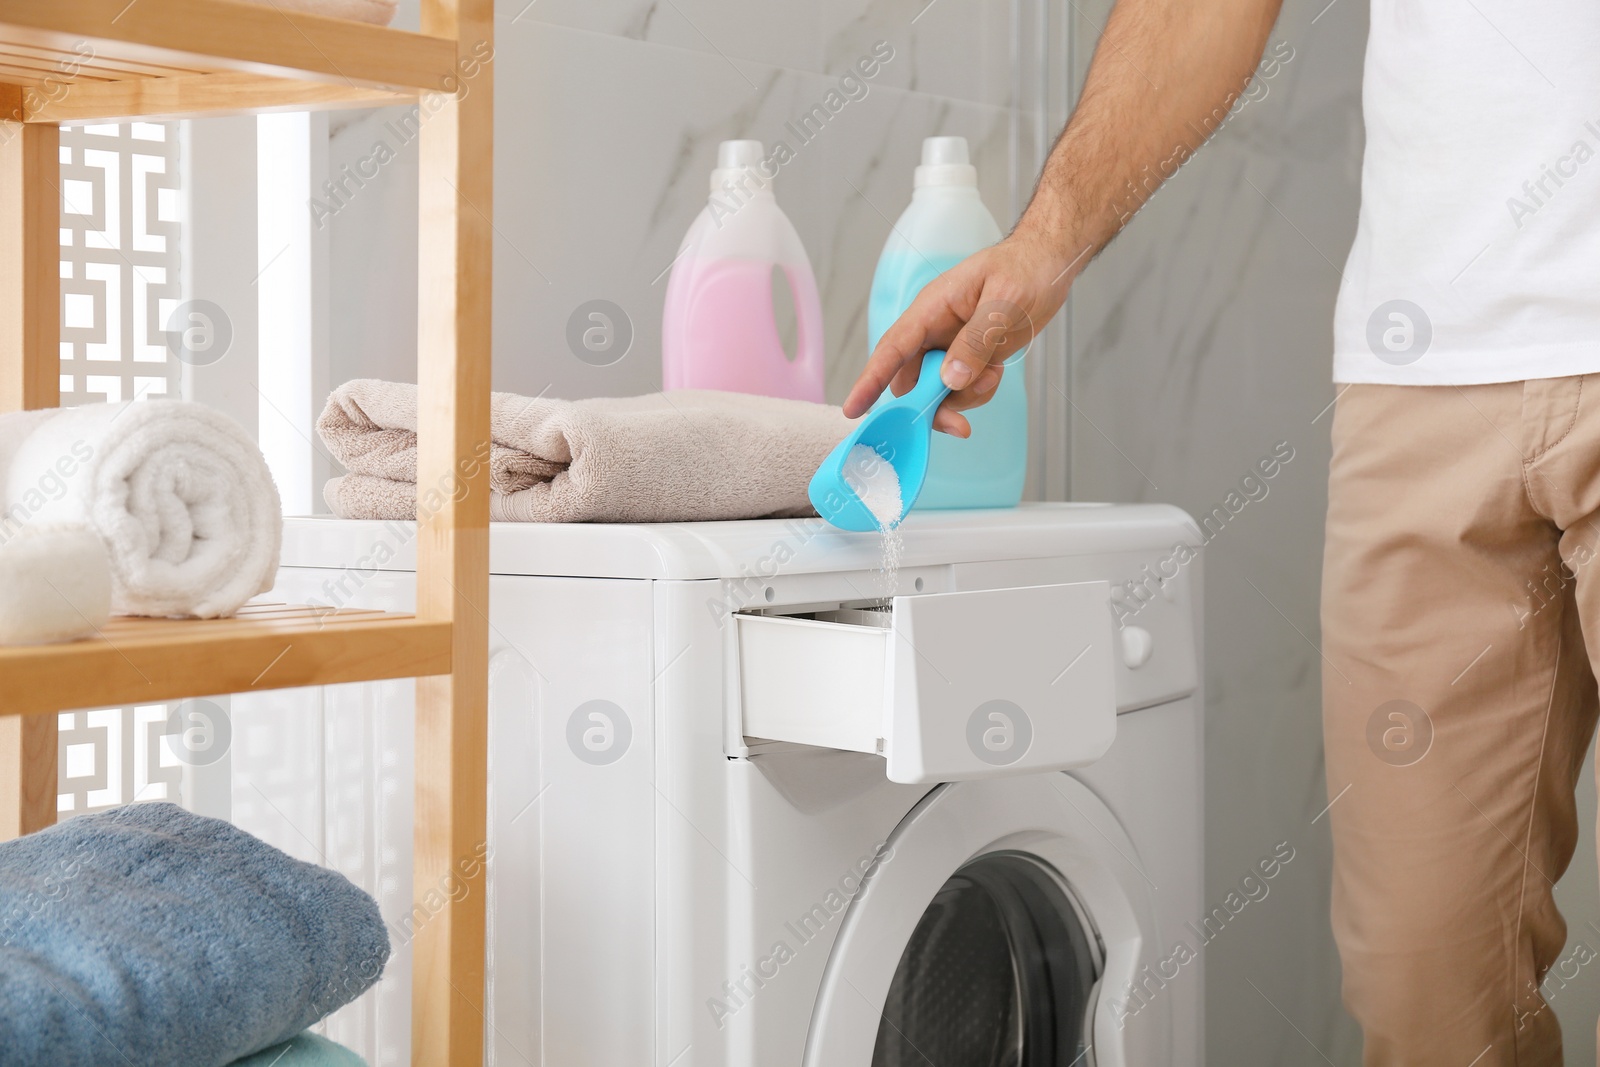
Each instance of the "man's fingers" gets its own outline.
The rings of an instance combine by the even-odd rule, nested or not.
[[[948,346],[941,372],[943,383],[955,393],[970,388],[988,366],[998,340],[990,336],[983,321],[975,317],[959,330]]]
[[[1003,362],[990,365],[983,370],[973,385],[967,389],[953,393],[945,400],[944,405],[952,411],[964,411],[987,403],[992,400],[1005,370]]]
[[[905,395],[915,386],[920,376],[922,362],[919,358],[907,362],[901,366],[890,383],[890,390],[896,397]]]
[[[882,393],[884,388],[894,379],[903,364],[896,354],[896,350],[886,349],[880,341],[879,347],[873,352],[861,374],[853,385],[842,406],[844,414],[850,418],[856,418],[865,413]]]
[[[933,424],[935,430],[946,433],[959,438],[968,438],[971,433],[970,423],[963,415],[943,404],[935,413]]]
[[[903,368],[917,360],[929,346],[925,343],[932,326],[945,317],[953,318],[940,302],[936,302],[925,289],[906,311],[883,335],[843,405],[845,416],[853,418],[865,412]]]
[[[864,413],[893,380],[901,393],[899,376],[907,365],[914,367],[911,379],[914,383],[922,354],[931,349],[943,348],[955,337],[966,320],[951,306],[966,287],[962,269],[969,260],[926,285],[898,320],[884,333],[843,405],[845,416],[854,418]]]
[[[955,392],[990,392],[998,380],[992,380],[987,390],[975,390],[988,368],[1000,366],[1010,356],[1033,341],[1032,319],[1025,310],[1013,302],[996,297],[986,288],[968,320],[950,344],[942,371],[943,381]]]

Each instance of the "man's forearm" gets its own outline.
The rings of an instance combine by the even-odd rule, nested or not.
[[[1282,0],[1118,0],[1095,52],[1079,103],[1051,153],[1016,233],[1049,242],[1074,273],[1117,233],[1162,182],[1213,134],[1255,71]]]
[[[1282,0],[1118,0],[1095,54],[1080,101],[1048,159],[1031,202],[1010,237],[963,260],[925,287],[881,338],[843,406],[850,418],[864,413],[892,381],[899,396],[915,385],[923,352],[944,349],[941,380],[952,391],[935,414],[935,429],[965,437],[970,427],[959,411],[986,403],[999,384],[1008,358],[1025,346],[1060,309],[1075,276],[1171,173],[1221,125],[1234,101],[1250,82]]]

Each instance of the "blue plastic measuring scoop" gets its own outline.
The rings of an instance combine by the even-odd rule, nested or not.
[[[808,491],[811,502],[821,516],[837,528],[862,532],[877,531],[881,524],[850,483],[863,484],[862,472],[848,470],[851,450],[860,445],[868,446],[893,467],[900,485],[901,511],[891,526],[902,520],[919,495],[926,477],[935,410],[950,391],[939,377],[945,351],[933,350],[925,353],[916,386],[901,397],[887,395],[864,416],[860,424],[827,456],[811,480]]]

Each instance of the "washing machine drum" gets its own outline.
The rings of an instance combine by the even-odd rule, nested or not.
[[[1091,1042],[1091,1017],[1103,953],[1061,878],[1037,858],[1018,852],[997,852],[981,856],[957,870],[941,887],[906,945],[886,998],[872,1059],[873,1067],[924,1067],[929,1063],[984,1067],[1082,1067]]]

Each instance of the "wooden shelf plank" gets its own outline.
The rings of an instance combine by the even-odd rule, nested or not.
[[[368,611],[330,611],[303,607],[217,620],[114,619],[96,638],[50,645],[0,648],[0,716],[62,711],[77,708],[162,701],[266,689],[445,674],[452,668],[451,623],[421,621],[412,616]]]
[[[457,43],[448,39],[233,0],[0,0],[0,55],[28,56],[34,68],[40,59],[58,58],[52,84],[66,87],[65,97],[80,71],[104,78],[109,70],[126,69],[130,78],[143,78],[152,67],[175,75],[227,71],[328,82],[340,86],[450,92],[455,86]]]
[[[96,77],[114,79],[139,76],[148,77],[168,77],[187,73],[185,68],[114,58],[91,58],[80,55],[71,58],[78,69],[78,77],[88,74]],[[62,54],[56,50],[31,46],[15,42],[6,42],[3,46],[7,64],[36,71],[42,75],[60,75],[62,68]]]
[[[165,120],[282,111],[310,111],[391,105],[415,100],[413,93],[228,72],[154,78],[140,77],[109,81],[78,81],[56,100],[41,94],[23,94],[25,120],[30,123],[75,124],[136,119]]]

